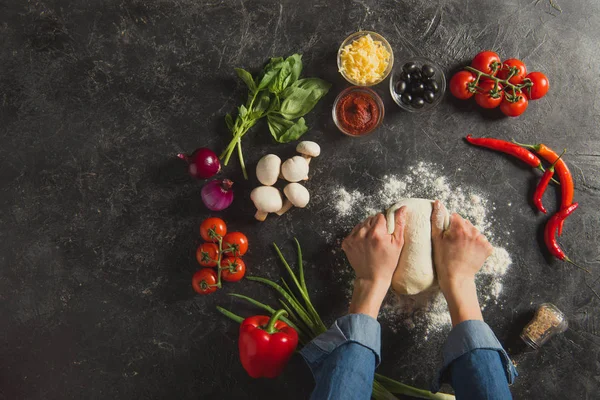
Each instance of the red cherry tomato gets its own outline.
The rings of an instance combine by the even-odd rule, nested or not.
[[[204,268],[199,270],[193,275],[192,282],[192,286],[195,291],[200,294],[209,294],[215,292],[217,289],[217,276],[216,272],[212,269],[208,268]]]
[[[474,74],[468,71],[459,71],[452,77],[450,81],[449,86],[451,92],[456,98],[464,100],[468,99],[474,95],[474,92],[469,90],[470,86],[476,79]]]
[[[231,232],[224,236],[222,248],[224,254],[232,256],[243,256],[247,252],[248,248],[248,239],[243,233],[239,232]]]
[[[491,75],[495,75],[501,66],[501,61],[499,56],[497,53],[490,51],[484,51],[479,53],[474,57],[470,66],[484,73]]]
[[[221,260],[221,268],[225,268],[221,270],[221,276],[224,281],[235,282],[241,280],[245,274],[246,268],[245,264],[242,259],[235,257],[227,257]]]
[[[526,65],[520,60],[516,59],[508,59],[503,62],[501,69],[497,72],[497,77],[504,80],[508,77],[514,69],[515,73],[510,79],[509,82],[515,85],[521,84],[527,73]]]
[[[506,115],[511,117],[515,117],[520,115],[527,109],[528,103],[527,97],[522,94],[524,93],[517,93],[518,100],[511,102],[507,100],[506,96],[502,101],[500,105],[500,110]]]
[[[200,226],[200,234],[203,239],[208,242],[218,242],[219,237],[221,238],[225,236],[227,232],[227,228],[225,222],[219,218],[211,217],[203,221]]]
[[[214,243],[205,243],[198,246],[196,253],[196,258],[198,262],[201,266],[210,267],[216,267],[218,258],[218,246]]]
[[[543,73],[535,71],[537,72],[530,72],[525,78],[530,80],[534,85],[525,89],[527,96],[530,100],[536,100],[541,98],[545,96],[549,89],[549,82],[547,77]]]
[[[495,91],[495,81],[491,80],[480,81],[478,92],[474,97],[477,104],[483,108],[489,109],[498,107],[501,103],[503,98],[502,85],[498,82],[498,87]]]

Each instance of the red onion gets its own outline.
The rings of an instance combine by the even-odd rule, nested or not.
[[[233,182],[227,178],[222,180],[213,180],[204,185],[201,191],[202,200],[207,208],[213,211],[219,211],[229,207],[232,202],[234,197],[233,190],[231,189]]]
[[[211,150],[207,148],[198,148],[189,156],[182,153],[176,155],[188,163],[188,172],[192,177],[205,179],[213,176],[219,172],[221,168],[220,162],[217,155]]]

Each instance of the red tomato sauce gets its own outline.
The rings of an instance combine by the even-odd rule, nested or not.
[[[351,92],[340,99],[336,107],[336,115],[339,123],[345,131],[353,135],[361,135],[371,130],[378,124],[380,115],[380,110],[378,105],[374,99],[369,95],[365,93],[355,92]]]

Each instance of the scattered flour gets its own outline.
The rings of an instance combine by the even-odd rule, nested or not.
[[[406,174],[399,176],[383,176],[380,187],[367,196],[357,190],[349,192],[344,188],[338,188],[335,192],[337,201],[334,205],[337,218],[342,217],[345,225],[352,226],[370,215],[383,212],[401,198],[411,198],[416,197],[442,200],[450,213],[455,212],[467,219],[495,245],[496,239],[491,229],[495,220],[488,215],[488,210],[495,210],[494,204],[489,202],[486,197],[464,186],[452,185],[442,173],[443,168],[435,164],[422,162],[409,168]],[[445,299],[439,290],[433,290],[414,296],[400,296],[391,292],[387,297],[381,310],[381,317],[388,321],[395,331],[400,324],[409,329],[416,329],[421,333],[421,337],[426,340],[434,335],[451,329],[451,321]],[[502,247],[495,247],[492,255],[486,262],[477,277],[477,282],[482,308],[492,304],[497,304],[503,288],[502,280],[512,262],[509,253]],[[351,276],[350,270],[341,277]],[[352,287],[348,286],[348,297]]]

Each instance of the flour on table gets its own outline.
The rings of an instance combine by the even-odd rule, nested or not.
[[[484,195],[461,184],[451,183],[447,177],[443,175],[443,168],[435,164],[422,162],[408,168],[406,174],[384,176],[379,186],[367,193],[363,193],[357,190],[350,191],[342,187],[338,188],[334,193],[337,200],[334,204],[337,222],[349,229],[366,217],[384,211],[401,198],[419,198],[438,199],[442,201],[450,213],[457,213],[468,220],[487,237],[494,247],[494,252],[488,259],[476,278],[482,308],[492,304],[499,304],[502,295],[503,278],[512,262],[509,253],[495,243],[501,239],[496,238],[492,229],[494,218],[488,215],[488,210],[495,210],[494,205]],[[423,339],[427,339],[436,334],[450,330],[451,321],[443,295],[437,289],[414,296],[399,296],[393,293],[389,294],[381,310],[380,316],[389,323],[394,330],[401,326],[420,332]],[[350,296],[351,287],[347,289]],[[352,279],[348,279],[349,286]]]

